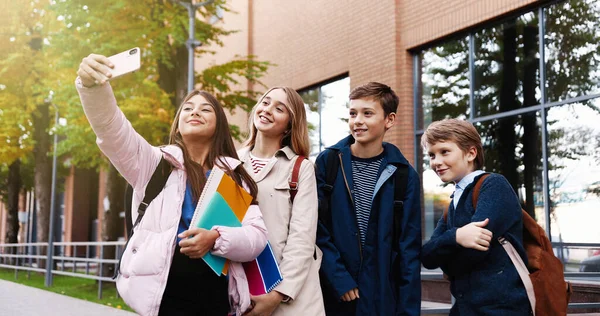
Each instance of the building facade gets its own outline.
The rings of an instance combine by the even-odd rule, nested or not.
[[[427,241],[443,211],[449,204],[453,186],[442,184],[428,166],[428,159],[419,144],[421,135],[432,121],[450,117],[462,118],[473,122],[482,136],[486,159],[485,170],[502,173],[514,187],[525,209],[546,229],[570,277],[579,271],[600,273],[600,241],[600,53],[600,0],[535,1],[531,0],[381,0],[373,1],[339,0],[284,1],[280,0],[227,0],[230,10],[210,21],[228,30],[238,31],[223,39],[223,47],[209,47],[217,53],[196,60],[197,70],[241,56],[251,55],[273,64],[262,81],[267,87],[285,85],[298,90],[304,99],[311,130],[311,157],[349,133],[346,121],[348,96],[352,88],[370,81],[378,81],[393,87],[400,99],[396,124],[387,134],[385,140],[398,146],[422,176],[423,196],[423,242]],[[60,200],[62,241],[92,240],[97,238],[106,205],[105,174],[73,169],[65,184],[65,192]],[[425,300],[450,302],[447,281],[423,278],[423,295]],[[598,301],[600,291],[595,282],[578,282],[576,301]],[[230,121],[245,130],[248,117],[243,110],[231,114]],[[239,88],[266,91],[266,87],[241,82]],[[0,220],[6,211],[0,206]]]
[[[523,206],[546,230],[555,246],[556,253],[565,263],[566,272],[595,271],[600,268],[586,263],[594,261],[600,249],[600,151],[600,84],[600,57],[598,46],[600,35],[600,0],[536,1],[529,0],[451,1],[383,0],[379,1],[331,0],[299,1],[235,0],[228,2],[233,12],[225,12],[219,23],[223,28],[240,31],[226,40],[223,47],[214,48],[215,56],[196,61],[198,69],[240,55],[251,55],[274,64],[263,81],[267,87],[285,85],[297,89],[304,98],[311,128],[312,156],[349,133],[346,122],[348,95],[352,88],[370,81],[379,81],[389,85],[399,94],[398,123],[387,134],[385,140],[397,145],[422,176],[423,194],[423,241],[428,240],[443,211],[449,204],[453,186],[441,183],[428,164],[428,159],[418,143],[429,122],[450,117],[462,118],[473,122],[482,136],[486,159],[485,170],[504,174],[518,194]],[[447,286],[442,280],[424,281],[424,299],[450,301]],[[237,113],[232,122],[245,127],[247,117]],[[599,292],[592,285],[583,291]]]

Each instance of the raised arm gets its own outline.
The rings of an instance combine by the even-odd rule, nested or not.
[[[117,105],[116,99],[110,85],[106,80],[107,76],[104,74],[110,73],[109,62],[104,56],[92,54],[83,60],[78,71],[79,76],[76,80],[76,85],[83,107],[86,116],[97,137],[97,144],[115,167],[134,188],[139,189],[146,184],[160,160],[162,154],[158,148],[152,146],[136,132]]]

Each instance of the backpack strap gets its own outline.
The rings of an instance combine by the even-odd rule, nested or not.
[[[403,206],[408,184],[408,177],[409,169],[408,165],[400,164],[395,172],[394,201],[393,226],[392,231],[393,235],[393,243],[392,248],[398,252],[399,252],[399,243],[402,220],[402,215],[404,211]]]
[[[292,172],[291,179],[289,182],[290,192],[290,200],[293,205],[293,203],[296,195],[298,191],[298,187],[299,173],[301,166],[302,162],[307,158],[301,155],[297,157],[293,166]]]
[[[132,227],[132,229],[136,227],[140,222],[143,217],[148,206],[156,197],[163,189],[166,183],[171,172],[171,164],[162,157],[160,162],[153,174],[147,186],[146,187],[144,197],[138,208],[138,215],[136,220]]]
[[[477,203],[478,198],[481,187],[484,181],[484,180],[491,174],[487,173],[481,176],[477,181],[473,190],[472,200],[473,208],[476,209]],[[447,223],[448,210],[446,207],[443,214],[444,222]]]
[[[511,261],[515,267],[525,288],[530,304],[532,310],[534,316],[535,314],[536,299],[534,289],[529,273],[528,269],[523,260],[517,251],[514,247],[508,240],[501,236],[497,238],[498,241],[502,246],[508,255]],[[474,209],[476,209],[478,199],[480,192],[482,186],[484,181],[490,174],[485,174],[479,178],[473,190],[472,201]]]
[[[138,215],[135,223],[132,225],[131,209],[133,193],[133,189],[128,183],[125,194],[125,216],[127,232],[128,236],[127,241],[123,248],[123,252],[126,249],[133,233],[134,229],[141,221],[149,204],[150,204],[163,189],[173,168],[168,161],[161,157],[161,159],[146,187],[143,200],[138,207]],[[122,252],[117,266],[113,279],[117,277],[120,272],[120,268],[122,256]]]
[[[336,179],[340,163],[337,150],[328,149],[327,151],[326,164],[325,168],[326,172],[326,176],[325,183],[323,186],[324,192],[324,198],[319,201],[319,219],[323,224],[326,228],[330,229],[332,220],[331,215],[330,202],[331,196],[333,189],[333,185]]]
[[[476,209],[478,199],[480,191],[484,181],[490,174],[488,173],[481,176],[476,183],[473,190],[472,200],[473,208]]]

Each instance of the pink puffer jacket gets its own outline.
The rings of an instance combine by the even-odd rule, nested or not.
[[[150,204],[143,219],[137,227],[122,258],[117,285],[119,293],[128,305],[141,315],[157,315],[167,280],[169,270],[176,244],[176,237],[186,186],[186,174],[183,164],[183,153],[177,146],[153,147],[135,131],[118,107],[109,83],[91,88],[84,88],[77,77],[76,85],[86,115],[97,137],[97,144],[121,174],[134,188],[132,207],[132,217],[135,222],[137,215],[136,211],[147,184],[162,156],[173,165],[174,169],[167,182],[164,189]],[[241,315],[250,305],[250,298],[246,276],[240,262],[250,261],[260,254],[267,242],[267,232],[258,206],[254,205],[249,208],[240,228],[216,227],[220,234],[211,253],[230,259],[232,262],[229,269],[229,292],[232,311]],[[237,167],[241,162],[232,158],[225,158],[226,163],[232,168]],[[200,284],[190,284],[190,286],[203,286]]]

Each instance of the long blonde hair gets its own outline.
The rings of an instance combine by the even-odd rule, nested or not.
[[[254,124],[254,115],[257,107],[263,100],[269,92],[276,89],[280,89],[284,91],[287,97],[288,101],[285,105],[290,115],[290,121],[289,132],[285,134],[281,142],[281,147],[288,146],[297,154],[303,156],[308,157],[310,153],[310,149],[308,131],[307,118],[303,100],[299,94],[294,89],[287,87],[281,87],[280,86],[271,88],[263,94],[257,103],[252,109],[248,123],[249,133],[248,139],[244,142],[243,147],[247,146],[252,148],[255,144],[257,132],[257,128]]]

